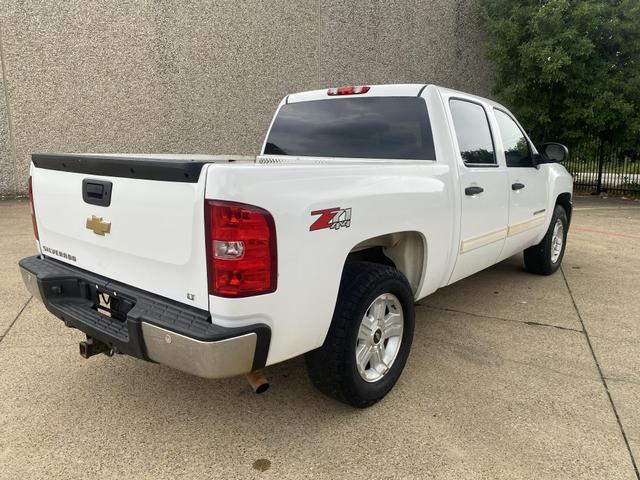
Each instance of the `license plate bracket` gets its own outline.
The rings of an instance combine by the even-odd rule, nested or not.
[[[128,312],[135,306],[135,301],[127,297],[118,294],[117,292],[97,287],[95,292],[96,300],[93,306],[94,309],[103,315],[122,322],[126,321]]]

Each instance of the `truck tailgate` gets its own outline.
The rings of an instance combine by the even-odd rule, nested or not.
[[[64,154],[34,154],[32,173],[33,196],[41,250],[44,255],[134,287],[203,309],[208,309],[208,296],[204,233],[204,193],[206,161],[190,158],[153,158]]]

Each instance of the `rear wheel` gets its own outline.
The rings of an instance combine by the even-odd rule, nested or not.
[[[561,205],[556,205],[554,211],[549,227],[544,237],[540,243],[525,250],[524,255],[525,268],[530,272],[543,275],[549,275],[555,272],[560,266],[564,255],[568,228],[568,220],[566,212]]]
[[[332,323],[323,346],[306,354],[306,362],[311,380],[320,391],[334,398],[360,408],[368,407],[383,398],[392,388],[400,376],[410,351],[414,327],[414,308],[412,291],[405,277],[393,267],[366,262],[356,262],[345,265]]]

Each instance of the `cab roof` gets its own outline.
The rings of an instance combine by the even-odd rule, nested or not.
[[[434,88],[442,94],[453,96],[461,96],[478,100],[497,107],[504,108],[503,106],[493,100],[468,93],[440,86],[429,84],[383,84],[381,85],[367,85],[368,89],[365,93],[357,93],[349,95],[330,95],[328,90],[335,89],[334,87],[295,93],[289,95],[283,99],[283,103],[293,103],[317,100],[362,97],[408,96],[413,97],[419,96],[427,88]]]
[[[325,99],[332,99],[354,96],[361,97],[409,96],[417,96],[428,85],[422,84],[387,84],[385,85],[369,85],[369,89],[366,93],[351,95],[336,95],[332,96],[328,94],[328,88],[290,94],[285,100],[286,103],[292,103]]]

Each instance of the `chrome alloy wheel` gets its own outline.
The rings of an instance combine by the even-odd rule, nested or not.
[[[555,224],[553,231],[551,245],[551,261],[554,265],[558,260],[562,251],[563,244],[564,240],[564,226],[561,219],[559,217]]]
[[[403,334],[404,318],[402,306],[398,298],[390,293],[384,293],[376,298],[370,305],[362,318],[357,337],[355,353],[357,369],[362,379],[368,382],[376,382],[383,378],[393,364],[399,352]]]

